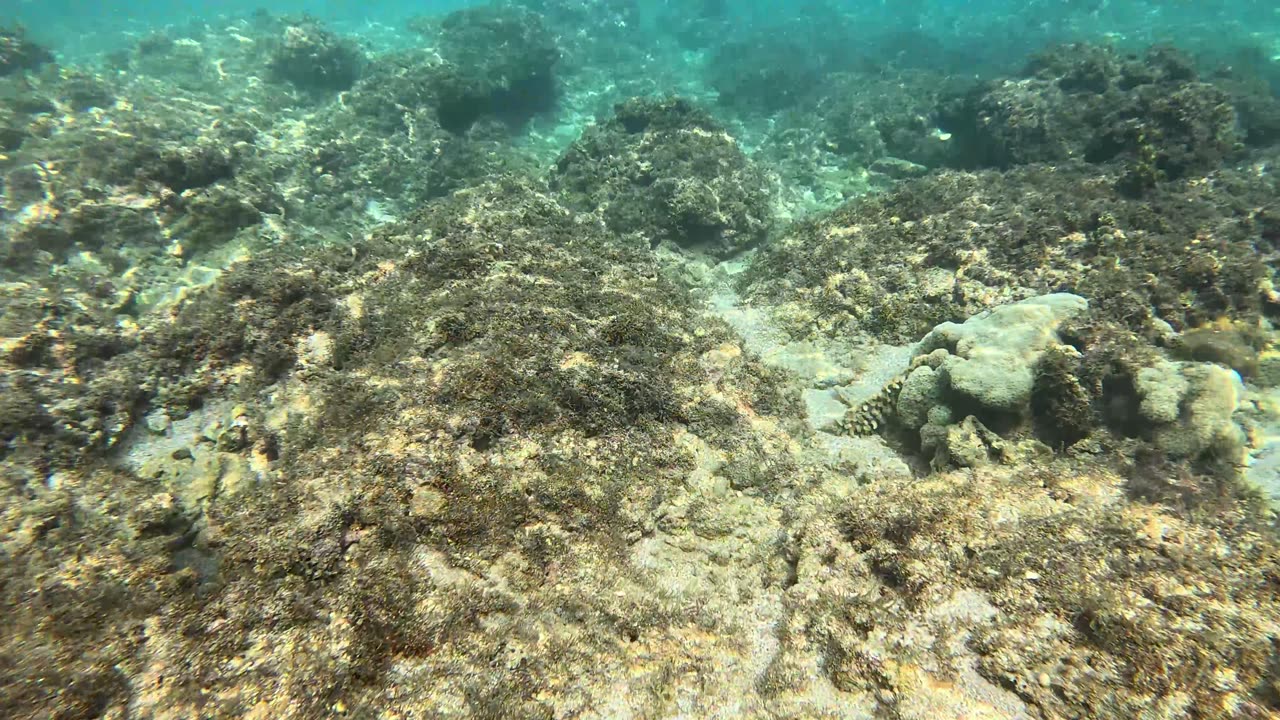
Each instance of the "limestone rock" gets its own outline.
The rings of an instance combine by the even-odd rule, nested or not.
[[[968,319],[962,324],[947,322],[936,327],[922,340],[921,349],[926,353],[944,349],[950,353],[942,366],[952,389],[983,407],[994,411],[1020,413],[1029,402],[1034,384],[1034,368],[1044,350],[1059,343],[1057,331],[1063,322],[1082,315],[1089,307],[1086,299],[1071,294],[1059,293],[1037,297],[998,307]]]
[[[939,404],[942,386],[937,372],[926,364],[915,369],[908,375],[898,396],[897,407],[898,418],[907,428],[918,429],[927,423],[930,409]]]
[[[1236,372],[1215,364],[1205,363],[1166,362],[1140,371],[1136,388],[1142,397],[1139,412],[1150,423],[1152,440],[1159,449],[1174,458],[1193,458],[1214,450],[1228,458],[1239,456],[1244,446],[1243,432],[1233,420],[1233,416],[1244,395],[1243,382]]]

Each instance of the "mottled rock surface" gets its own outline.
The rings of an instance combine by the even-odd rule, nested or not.
[[[1265,718],[1280,712],[1280,546],[1273,523],[1280,483],[1276,262],[1280,241],[1271,68],[1245,54],[1214,70],[1162,49],[1131,57],[1085,45],[1049,51],[1019,77],[1002,68],[970,95],[952,69],[975,48],[931,39],[906,5],[806,6],[740,33],[716,0],[658,11],[659,24],[633,0],[527,0],[340,34],[305,19],[267,14],[158,27],[97,60],[0,73],[0,718],[512,718]],[[911,26],[845,42],[867,14],[893,11]],[[979,134],[937,126],[957,106],[991,120]],[[983,29],[976,36],[988,61],[1021,42]],[[1115,152],[1076,156],[1086,125]],[[1038,23],[1068,11],[1053,3],[1035,5]]]

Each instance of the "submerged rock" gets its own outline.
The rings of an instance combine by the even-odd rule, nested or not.
[[[554,38],[546,28],[540,15],[528,9],[512,6],[485,5],[456,11],[445,17],[441,24],[440,53],[455,71],[441,77],[439,120],[450,131],[463,132],[482,116],[491,115],[517,125],[555,106],[557,90],[553,70],[561,55]]]
[[[710,115],[689,101],[678,98],[638,98],[619,104],[611,121],[589,129],[556,163],[551,182],[571,206],[586,211],[599,211],[610,228],[619,233],[638,233],[653,245],[665,241],[720,257],[728,256],[757,244],[768,230],[770,214],[768,188],[764,174],[743,153],[733,138]]]
[[[765,120],[755,108],[719,123],[687,100],[635,99],[583,135],[542,178],[577,126],[520,125],[564,81],[574,118],[669,79],[670,47],[644,31],[634,0],[531,0],[464,12],[426,29],[432,49],[374,55],[349,91],[306,92],[268,78],[268,53],[294,22],[265,14],[142,37],[106,77],[73,68],[0,79],[0,716],[21,719],[117,717],[795,718],[1266,716],[1277,708],[1280,551],[1268,508],[1240,478],[1275,488],[1277,398],[1242,384],[1231,368],[1273,385],[1277,208],[1273,157],[1260,148],[1256,166],[1160,180],[1139,203],[1118,194],[1132,157],[919,176],[945,143],[920,105],[935,81],[891,91],[896,70],[846,75],[880,82],[823,105],[844,118],[781,120],[771,151],[746,157]],[[804,129],[835,143],[814,164],[869,161],[901,183],[891,192],[794,225],[757,253],[738,251],[764,240],[774,161]],[[703,2],[697,27],[674,28],[692,42],[734,42],[725,4]],[[834,9],[787,8],[822,25],[811,37],[848,38]],[[1189,87],[1174,57],[1134,86]],[[1052,69],[1079,93],[1096,86],[1092,74]],[[845,54],[791,59],[827,73]],[[328,43],[297,44],[309,63]],[[568,71],[553,60],[559,47],[573,53]],[[727,287],[744,267],[744,298]]]
[[[54,58],[51,52],[27,38],[23,28],[10,29],[0,28],[0,77],[38,68],[44,64],[53,62]]]
[[[311,18],[305,18],[288,25],[270,53],[269,68],[275,77],[307,90],[326,91],[340,91],[349,89],[358,79],[363,59],[354,44],[338,37]]]
[[[747,296],[776,305],[776,312],[801,338],[809,333],[863,333],[892,342],[914,342],[942,321],[960,321],[990,307],[1034,295],[1064,291],[1087,297],[1097,312],[1157,342],[1170,328],[1179,331],[1224,319],[1253,323],[1276,306],[1271,290],[1277,253],[1264,220],[1276,204],[1276,178],[1246,169],[1223,169],[1212,174],[1213,182],[1182,181],[1163,185],[1138,204],[1116,193],[1116,175],[1104,168],[1069,162],[1054,166],[1028,165],[1007,171],[943,172],[903,183],[881,196],[855,200],[834,211],[787,228],[742,277]]]
[[[1131,192],[1145,191],[1159,181],[1180,178],[1217,169],[1224,160],[1238,155],[1245,139],[1230,94],[1210,83],[1200,81],[1191,59],[1167,47],[1152,48],[1141,59],[1125,57],[1111,49],[1085,45],[1069,45],[1044,54],[1031,63],[1022,77],[992,81],[942,109],[941,126],[954,134],[958,161],[963,165],[1005,167],[1033,162],[1060,162],[1073,158],[1102,163],[1121,158],[1127,170],[1122,187]]]

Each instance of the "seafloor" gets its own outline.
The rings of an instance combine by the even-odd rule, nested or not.
[[[816,6],[756,33],[728,34],[717,1],[663,20],[666,41],[640,36],[631,2],[550,0],[469,9],[367,37],[268,13],[153,31],[112,54],[61,62],[20,29],[0,32],[0,711],[5,719],[434,718],[1280,718],[1280,357],[1276,263],[1280,248],[1280,66],[1266,37],[1226,50],[1106,41],[1057,45],[955,70],[963,55],[906,32],[875,37]]]

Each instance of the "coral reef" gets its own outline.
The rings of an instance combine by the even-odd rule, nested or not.
[[[342,40],[311,18],[303,18],[286,26],[282,36],[271,51],[268,66],[273,76],[307,90],[324,91],[342,91],[350,88],[358,78],[362,61],[360,52],[352,43]]]
[[[952,462],[971,466],[985,461],[994,432],[1024,423],[1029,419],[1039,363],[1047,350],[1062,345],[1057,331],[1062,324],[1081,317],[1087,312],[1087,301],[1077,296],[1057,293],[1001,306],[966,320],[963,324],[943,323],[927,334],[918,347],[912,369],[903,381],[896,400],[896,417],[904,427],[919,432],[920,446],[934,467],[945,467]]]
[[[1088,165],[1068,162],[1056,166],[1028,165],[1007,171],[943,172],[899,185],[884,195],[852,201],[833,212],[790,227],[741,278],[749,295],[778,305],[777,314],[798,334],[859,332],[894,342],[913,342],[941,321],[960,321],[989,307],[1033,295],[1063,291],[1086,297],[1097,311],[1155,341],[1176,331],[1198,327],[1221,318],[1254,321],[1277,308],[1272,276],[1275,248],[1267,240],[1262,219],[1275,204],[1274,179],[1243,168],[1212,172],[1212,182],[1182,181],[1165,183],[1136,204],[1116,193],[1117,174]]]
[[[38,68],[54,60],[53,55],[45,48],[28,39],[24,30],[20,28],[0,28],[0,77]]]
[[[553,71],[561,53],[538,13],[519,7],[484,5],[452,12],[441,21],[440,53],[455,69],[441,78],[439,116],[442,125],[453,131],[464,131],[481,116],[493,115],[516,125],[554,106],[557,93]]]
[[[7,718],[773,718],[1264,718],[1280,714],[1280,540],[1280,338],[1277,70],[1261,36],[1247,49],[1182,34],[1196,58],[1164,47],[1126,54],[1168,28],[1167,15],[1116,2],[1093,10],[1142,30],[1108,45],[1058,45],[1011,74],[1009,62],[1056,32],[1091,37],[1079,4],[1036,0],[1004,19],[940,4],[809,1],[786,6],[586,0],[512,0],[397,25],[374,22],[340,36],[311,18],[258,13],[135,28],[99,57],[96,34],[57,39],[58,65],[19,31],[0,31],[0,614],[0,716]],[[1201,3],[1179,9],[1219,34],[1233,29]]]
[[[725,257],[760,242],[769,226],[770,212],[767,180],[723,128],[705,112],[683,98],[636,98],[618,105],[610,122],[590,129],[558,160],[552,178],[553,186],[565,196],[569,204],[586,211],[600,211],[608,227],[623,233],[636,232],[653,244],[663,241]]]
[[[1208,82],[1201,81],[1190,57],[1168,47],[1153,47],[1141,58],[1127,58],[1110,48],[1070,45],[1042,54],[1029,65],[1021,78],[994,80],[943,106],[939,123],[955,136],[956,161],[962,166],[990,166],[1001,167],[1034,162],[1054,162],[1077,158],[1099,163],[1121,158],[1126,167],[1123,187],[1129,191],[1145,191],[1161,180],[1176,179],[1217,168],[1226,159],[1238,156],[1246,139],[1265,142],[1266,111],[1240,115],[1234,107],[1232,95]],[[1243,104],[1250,95],[1233,98]]]
[[[908,432],[912,445],[936,471],[953,466],[976,467],[994,463],[1011,464],[1089,439],[1094,447],[1124,445],[1130,437],[1150,443],[1154,453],[1170,462],[1224,468],[1229,475],[1244,462],[1245,434],[1233,417],[1243,406],[1245,391],[1238,373],[1215,364],[1169,361],[1131,339],[1107,338],[1082,297],[1057,293],[999,306],[960,323],[939,324],[915,346],[910,366],[879,393],[849,409],[841,426],[858,435],[888,428]]]
[[[1055,294],[1030,299],[994,308],[990,312],[967,319],[963,324],[945,323],[933,329],[921,342],[920,353],[931,356],[930,365],[934,364],[937,352],[941,355],[938,368],[946,374],[952,390],[983,408],[1000,412],[1014,411],[1030,403],[1034,381],[1033,370],[1045,350],[1061,340],[1055,336],[1062,323],[1081,317],[1087,309],[1087,300],[1067,294]]]
[[[1175,458],[1197,457],[1211,452],[1231,462],[1243,463],[1244,433],[1231,419],[1244,397],[1244,387],[1238,375],[1220,366],[1204,363],[1200,364],[1161,362],[1137,372],[1134,379],[1135,389],[1140,399],[1139,412],[1157,449]]]

